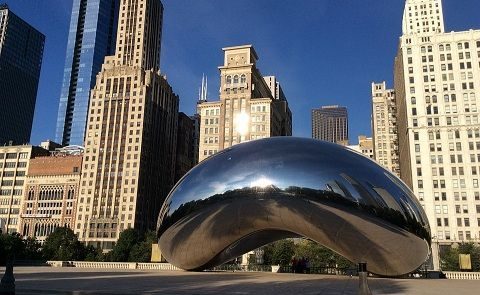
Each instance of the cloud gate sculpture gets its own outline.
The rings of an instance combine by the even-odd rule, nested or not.
[[[367,263],[370,272],[380,275],[396,276],[412,272],[425,261],[429,254],[430,230],[425,213],[409,188],[394,175],[363,155],[339,145],[305,138],[277,137],[243,143],[226,149],[200,163],[182,178],[169,194],[159,215],[157,231],[162,255],[172,264],[186,270],[203,270],[226,262],[249,251],[279,239],[297,237],[307,237],[357,263]]]

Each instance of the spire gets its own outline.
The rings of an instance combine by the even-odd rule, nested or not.
[[[208,85],[208,77],[206,77],[203,73],[202,77],[202,81],[201,86],[199,90],[199,101],[207,101]]]
[[[207,101],[208,87],[208,76],[206,76],[205,79],[205,83],[204,96],[204,100]]]

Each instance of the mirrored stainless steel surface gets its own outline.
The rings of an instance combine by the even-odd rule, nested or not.
[[[171,263],[186,270],[200,270],[221,264],[258,247],[282,238],[303,236],[311,239],[329,248],[356,263],[367,262],[369,271],[380,275],[395,276],[413,271],[425,261],[429,253],[430,230],[425,213],[410,189],[394,175],[366,157],[339,145],[305,138],[276,137],[239,144],[224,150],[200,163],[179,181],[167,198],[159,215],[157,231],[162,255]]]

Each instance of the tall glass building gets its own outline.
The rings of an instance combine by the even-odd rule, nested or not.
[[[348,145],[348,112],[346,107],[343,107],[336,105],[332,106],[323,106],[320,108],[312,110],[312,138],[336,143],[343,145]]]
[[[0,145],[11,144],[24,144],[29,142],[32,126],[42,60],[45,37],[39,32],[9,10],[5,4],[1,4],[0,7]]]
[[[113,55],[115,51],[115,45],[118,14],[118,0],[74,0],[72,10],[62,86],[56,128],[56,141],[65,145],[83,145],[88,110],[90,89],[94,88],[96,75],[100,71],[105,56]]]

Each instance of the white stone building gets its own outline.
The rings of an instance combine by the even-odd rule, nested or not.
[[[413,189],[425,210],[432,228],[434,267],[439,268],[437,251],[439,245],[465,241],[480,241],[480,128],[478,107],[480,103],[480,30],[445,33],[441,0],[407,0],[403,20],[403,34],[400,39],[399,51],[395,61],[395,90],[398,112],[398,122],[400,169],[401,178]]]

